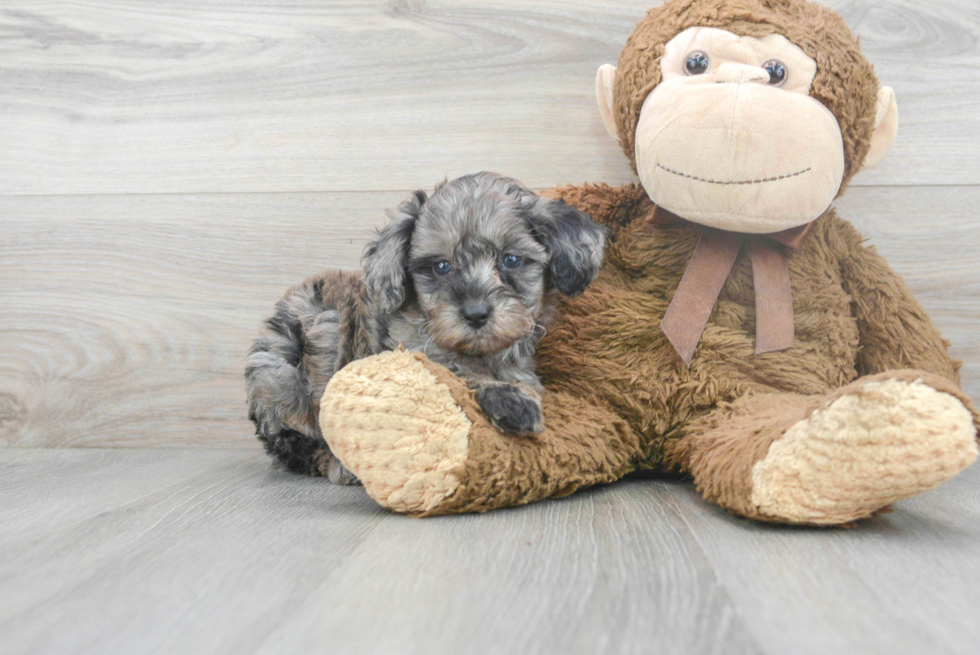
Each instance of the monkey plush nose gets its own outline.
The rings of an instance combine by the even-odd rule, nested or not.
[[[716,74],[716,81],[720,83],[746,83],[751,82],[768,83],[770,79],[770,75],[764,68],[737,63],[725,62],[718,67]]]
[[[485,304],[475,304],[464,307],[462,311],[463,317],[470,326],[476,328],[482,327],[488,320],[492,312],[491,305]]]

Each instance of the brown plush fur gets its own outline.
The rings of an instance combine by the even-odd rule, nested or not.
[[[787,428],[846,391],[862,376],[922,381],[965,402],[980,426],[980,416],[957,386],[959,365],[948,357],[945,343],[902,281],[852,227],[831,210],[815,222],[799,250],[787,253],[796,313],[796,343],[790,350],[754,355],[755,310],[750,261],[741,253],[710,319],[690,368],[685,367],[658,327],[697,242],[700,227],[687,223],[663,224],[651,219],[653,207],[640,187],[587,185],[561,188],[551,192],[608,226],[614,237],[599,277],[581,297],[562,301],[561,314],[539,346],[538,369],[546,388],[542,401],[548,429],[533,440],[515,440],[492,429],[463,383],[439,365],[426,365],[447,386],[473,425],[469,435],[470,449],[458,492],[426,515],[490,510],[569,494],[582,487],[611,482],[636,469],[690,473],[706,498],[737,514],[765,520],[750,503],[750,471]]]
[[[439,382],[448,386],[456,401],[473,425],[468,436],[469,451],[460,486],[465,492],[456,494],[423,516],[467,512],[483,512],[502,507],[531,503],[545,498],[566,496],[583,487],[615,481],[635,468],[636,454],[641,448],[639,435],[625,422],[607,410],[575,395],[545,391],[542,398],[546,425],[556,425],[558,429],[549,429],[531,439],[515,439],[495,430],[484,416],[473,394],[462,381],[443,368],[418,355],[419,360],[433,373]]]
[[[425,364],[450,391],[471,423],[467,458],[454,493],[427,514],[488,510],[568,494],[583,486],[609,482],[637,469],[689,472],[706,498],[740,515],[768,520],[796,521],[793,517],[762,516],[751,500],[751,471],[787,429],[843,393],[857,393],[858,385],[876,379],[916,380],[961,400],[980,426],[980,416],[958,388],[959,366],[947,354],[947,345],[906,286],[876,251],[832,208],[815,220],[797,250],[786,250],[795,314],[795,344],[787,350],[755,355],[756,310],[751,261],[743,247],[715,305],[689,368],[685,366],[659,327],[698,242],[702,227],[660,215],[640,186],[565,186],[549,193],[610,228],[611,240],[600,275],[582,296],[562,300],[558,319],[538,347],[538,373],[546,388],[542,403],[548,429],[533,440],[512,440],[492,429],[463,384],[440,366]],[[630,38],[620,57],[614,98],[615,114],[624,150],[633,161],[633,137],[643,99],[659,81],[659,59],[669,38],[694,25],[722,28],[747,37],[781,33],[815,59],[819,68],[811,92],[833,112],[842,127],[846,167],[842,189],[867,155],[874,118],[877,80],[841,19],[827,8],[801,0],[674,0],[650,12]]]
[[[673,0],[651,10],[639,23],[620,53],[614,98],[614,114],[619,129],[620,143],[635,170],[634,136],[643,101],[661,79],[660,62],[666,42],[686,29],[696,26],[721,28],[741,36],[761,38],[774,33],[782,34],[817,62],[817,73],[811,88],[811,96],[823,103],[836,117],[842,129],[846,167],[840,193],[844,191],[866,156],[874,123],[878,82],[872,66],[861,54],[858,42],[839,15],[828,8],[806,0],[731,0],[721,3],[716,0]]]
[[[721,402],[730,402],[749,393],[778,392],[825,394],[861,376],[895,368],[922,368],[956,381],[958,368],[948,357],[942,339],[903,283],[874,250],[861,245],[861,236],[832,209],[816,221],[798,251],[789,251],[787,258],[794,294],[797,342],[788,350],[755,356],[755,301],[749,255],[742,251],[723,289],[689,369],[684,366],[658,327],[697,243],[701,229],[690,224],[656,225],[645,219],[642,209],[651,207],[640,187],[587,186],[562,188],[557,194],[602,221],[611,196],[621,199],[615,215],[642,215],[626,226],[611,224],[617,234],[598,279],[581,298],[561,304],[561,316],[539,348],[539,374],[548,389],[596,396],[645,435],[646,447],[641,466],[660,467],[669,441],[683,436],[685,424],[704,415]]]

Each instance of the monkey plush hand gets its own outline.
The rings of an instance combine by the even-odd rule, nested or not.
[[[642,184],[617,188],[593,185],[560,188],[551,192],[609,227],[612,239],[600,277],[581,297],[566,300],[537,353],[547,431],[526,440],[500,434],[489,424],[463,382],[418,354],[396,351],[353,363],[333,377],[321,404],[321,425],[332,450],[361,481],[372,498],[392,511],[421,515],[487,510],[569,494],[582,487],[613,481],[638,468],[687,472],[705,498],[738,515],[771,522],[830,525],[852,522],[948,480],[976,460],[978,415],[958,386],[958,365],[949,358],[945,343],[900,278],[831,206],[855,173],[880,161],[895,137],[898,116],[893,92],[879,85],[856,40],[836,13],[806,0],[672,0],[646,14],[626,43],[616,67],[603,65],[596,78],[599,109],[608,131],[622,145]]]

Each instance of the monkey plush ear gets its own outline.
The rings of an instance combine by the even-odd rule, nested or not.
[[[863,163],[861,170],[866,170],[876,165],[884,158],[897,136],[898,122],[898,113],[895,92],[889,87],[881,87],[878,91],[876,109],[875,128],[872,134],[870,148]]]
[[[544,246],[549,255],[549,265],[552,285],[567,296],[575,296],[581,293],[597,276],[603,260],[608,230],[585,214],[559,200],[552,200],[536,197],[529,201],[528,223],[535,239]]]
[[[618,130],[613,113],[613,102],[615,81],[617,68],[610,64],[605,64],[598,69],[596,77],[596,96],[600,115],[607,132],[618,144],[619,140]]]
[[[428,197],[423,190],[417,190],[394,211],[389,213],[392,221],[380,231],[377,239],[366,246],[362,259],[364,274],[364,281],[369,295],[379,310],[384,313],[391,313],[399,309],[406,299],[406,285],[410,283],[406,271],[411,241],[419,214]]]

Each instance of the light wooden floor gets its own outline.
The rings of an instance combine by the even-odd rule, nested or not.
[[[606,137],[592,99],[595,68],[614,59],[635,22],[655,0],[506,0],[494,3],[342,0],[81,0],[70,2],[0,0],[0,448],[0,653],[409,652],[975,653],[980,633],[979,471],[974,471],[851,532],[776,529],[734,520],[701,503],[687,483],[636,479],[560,501],[485,516],[413,521],[383,514],[360,492],[269,470],[245,417],[242,367],[247,345],[283,288],[324,267],[352,267],[384,211],[415,188],[483,168],[508,173],[537,188],[572,182],[633,182],[622,152]],[[860,175],[838,206],[905,277],[963,361],[963,388],[980,398],[980,10],[974,0],[832,0],[858,34],[881,79],[897,91],[901,117],[899,141],[880,167]]]
[[[629,480],[560,500],[485,515],[416,520],[384,513],[357,488],[344,488],[271,469],[261,454],[212,449],[10,449],[0,459],[0,650],[5,653],[522,653],[795,653],[975,653],[980,639],[980,469],[972,469],[955,480],[853,530],[783,529],[731,518],[703,502],[686,482]]]

